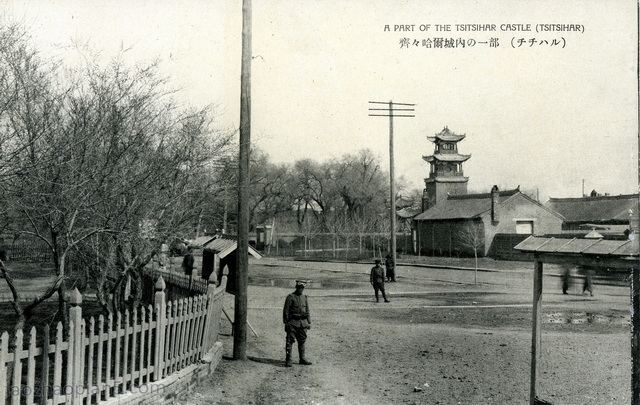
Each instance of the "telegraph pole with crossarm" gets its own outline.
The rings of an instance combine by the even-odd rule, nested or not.
[[[385,102],[369,101],[369,116],[376,116],[389,117],[389,146],[390,168],[390,199],[391,243],[391,251],[394,267],[397,267],[396,256],[396,208],[394,162],[394,158],[393,117],[415,117],[415,104],[399,103],[394,103],[393,101]],[[395,273],[392,281],[395,281]]]

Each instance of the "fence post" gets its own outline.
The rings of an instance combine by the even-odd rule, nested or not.
[[[166,298],[165,291],[166,285],[161,275],[155,284],[154,308],[156,312],[156,329],[155,360],[153,381],[159,381],[162,377],[162,371],[164,367],[165,337],[166,325],[167,321],[166,314]]]
[[[68,347],[72,354],[72,360],[68,366],[72,368],[71,375],[73,376],[70,384],[73,392],[71,394],[72,400],[72,404],[78,404],[82,403],[84,390],[79,390],[83,385],[83,375],[84,371],[83,354],[82,305],[82,294],[75,288],[70,292],[69,299],[70,306],[69,311],[69,320],[73,327],[71,328],[69,333],[73,336],[73,347]]]
[[[207,353],[210,349],[213,343],[211,341],[212,338],[211,335],[213,327],[213,322],[215,318],[214,314],[215,308],[215,297],[216,285],[214,280],[210,280],[207,285],[207,290],[206,294],[207,306],[206,322],[204,334],[203,345],[203,353]],[[218,320],[220,315],[218,313]]]
[[[6,364],[7,359],[10,355],[8,341],[9,343],[9,333],[5,330],[0,336],[0,403],[5,404],[7,399],[7,388],[9,388],[7,383],[7,372],[8,372]]]

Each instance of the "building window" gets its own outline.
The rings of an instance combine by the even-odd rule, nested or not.
[[[443,150],[453,150],[454,148],[454,144],[450,143],[444,143],[440,145]]]
[[[516,223],[516,234],[533,234],[534,228],[534,224],[533,220],[517,220]]]

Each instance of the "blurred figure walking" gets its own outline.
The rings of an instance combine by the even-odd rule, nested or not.
[[[591,297],[592,295],[593,297],[593,284],[592,280],[593,274],[593,270],[589,268],[585,268],[584,270],[585,276],[584,274],[583,294],[584,294],[588,291]]]
[[[571,266],[564,266],[563,271],[561,278],[562,282],[562,293],[564,294],[568,294],[568,290],[569,290],[572,284]]]

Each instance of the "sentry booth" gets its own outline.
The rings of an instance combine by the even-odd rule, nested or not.
[[[537,399],[536,395],[541,349],[541,332],[542,312],[543,264],[567,264],[577,266],[629,270],[631,275],[631,303],[632,307],[631,322],[631,350],[632,366],[631,393],[632,405],[640,405],[640,269],[640,258],[637,240],[574,239],[568,239],[539,236],[531,236],[516,246],[515,249],[525,253],[532,253],[534,258],[532,333],[530,395],[530,405],[546,403]]]
[[[214,275],[218,285],[224,272],[224,268],[228,267],[228,276],[226,293],[235,294],[236,290],[236,278],[237,257],[236,253],[237,247],[237,240],[236,236],[218,235],[209,240],[202,246],[203,250],[202,267],[202,278],[209,280],[212,274]],[[248,248],[248,254],[257,259],[263,257],[260,253],[250,246]]]

